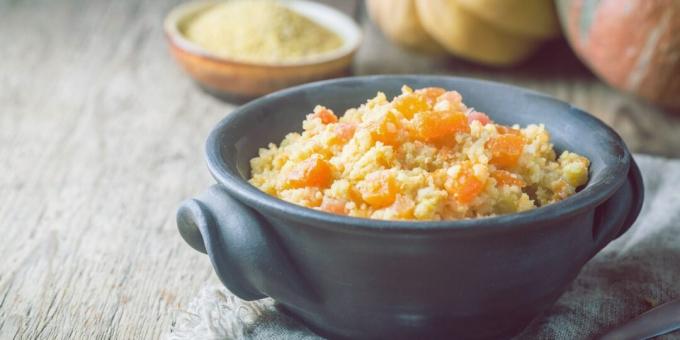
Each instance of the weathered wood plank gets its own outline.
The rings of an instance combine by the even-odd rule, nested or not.
[[[0,38],[3,48],[0,70],[2,74],[0,152],[2,158],[0,262],[0,338],[158,338],[167,328],[171,312],[213,274],[205,258],[185,247],[175,233],[173,211],[180,200],[204,188],[210,181],[202,161],[201,144],[210,127],[230,109],[195,90],[168,57],[158,26],[167,7],[154,2],[42,2],[4,3],[0,15],[4,28]]]
[[[0,0],[0,339],[136,338],[157,338],[169,328],[175,310],[182,307],[204,282],[215,279],[207,259],[183,244],[175,229],[174,210],[179,202],[205,188],[212,182],[202,160],[202,144],[210,128],[233,108],[198,91],[169,58],[161,30],[162,17],[175,1],[96,1]],[[676,155],[680,135],[672,132],[680,125],[678,119],[617,93],[594,79],[558,43],[530,65],[509,71],[492,70],[446,59],[433,59],[407,54],[386,43],[371,24],[364,24],[368,37],[355,62],[356,73],[442,73],[497,79],[549,92],[593,112],[616,127],[634,150]]]

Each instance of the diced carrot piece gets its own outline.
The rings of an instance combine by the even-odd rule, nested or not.
[[[474,111],[469,114],[468,115],[468,122],[471,123],[474,121],[478,121],[483,125],[485,125],[491,123],[492,121],[485,113],[481,112]]]
[[[347,215],[346,206],[347,201],[342,199],[337,199],[324,196],[323,200],[321,204],[320,209],[327,212],[336,214]]]
[[[415,91],[415,93],[421,95],[425,98],[429,105],[434,105],[439,97],[445,93],[446,91],[445,89],[438,87],[426,87],[428,88],[423,88]]]
[[[289,173],[287,177],[287,182],[289,186],[294,188],[309,187],[317,187],[324,188],[329,186],[333,180],[332,175],[332,170],[330,164],[324,160],[314,156],[298,165],[298,167]]]
[[[499,186],[508,185],[513,185],[521,187],[524,187],[526,184],[520,177],[508,171],[502,170],[495,170],[491,175],[496,181]]]
[[[394,113],[388,111],[385,115],[375,122],[369,127],[373,139],[387,145],[394,145],[398,143],[401,125]]]
[[[363,200],[370,205],[376,208],[384,207],[393,203],[396,197],[398,188],[396,180],[392,174],[388,172],[376,172],[368,175],[363,181],[359,182],[357,186]]]
[[[485,183],[479,179],[473,174],[471,166],[468,164],[463,164],[461,169],[456,178],[451,178],[445,183],[445,187],[449,193],[453,194],[457,201],[462,204],[468,204],[478,196],[484,190]]]
[[[403,114],[406,118],[410,119],[416,113],[426,111],[430,109],[427,99],[423,96],[419,94],[415,93],[411,93],[400,96],[395,99],[393,104],[394,108]]]
[[[466,133],[470,131],[467,118],[464,113],[449,111],[427,111],[418,113],[413,117],[412,122],[417,137],[422,140],[429,142],[434,142],[453,137],[457,133],[462,132]]]
[[[490,163],[503,168],[510,168],[515,166],[521,155],[526,141],[522,135],[510,134],[503,134],[491,140],[487,143],[487,147],[491,150],[492,155]]]
[[[323,124],[328,124],[337,122],[338,120],[337,116],[333,113],[333,111],[329,109],[322,106],[318,106],[314,111],[314,116],[320,118]]]

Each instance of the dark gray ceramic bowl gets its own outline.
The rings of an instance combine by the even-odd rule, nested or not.
[[[196,198],[184,202],[178,212],[179,231],[186,241],[197,250],[208,253],[216,272],[224,284],[239,297],[249,300],[271,296],[281,308],[322,335],[341,338],[489,338],[508,337],[518,333],[533,319],[553,304],[577,275],[584,264],[606,245],[629,228],[638,215],[643,199],[643,189],[639,171],[624,143],[614,131],[597,119],[565,103],[535,92],[492,82],[450,77],[416,76],[373,76],[340,79],[309,84],[274,93],[244,105],[223,119],[212,132],[206,144],[208,167],[218,183]],[[362,219],[329,214],[294,205],[269,196],[248,184],[250,159],[268,142],[279,142],[287,132],[299,130],[304,117],[317,104],[323,104],[339,112],[362,103],[380,90],[395,96],[404,83],[414,88],[437,86],[460,91],[467,104],[488,113],[496,122],[525,124],[543,122],[550,131],[556,148],[576,151],[591,159],[590,181],[580,192],[561,202],[523,213],[471,220],[434,222],[399,222]]]

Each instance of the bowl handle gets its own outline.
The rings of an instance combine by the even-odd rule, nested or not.
[[[627,180],[619,190],[611,197],[596,208],[593,230],[593,236],[596,245],[595,249],[595,253],[606,246],[609,242],[619,237],[630,228],[637,218],[641,210],[644,197],[644,190],[642,178],[639,168],[631,157],[630,167]]]
[[[272,227],[255,211],[232,198],[222,186],[214,185],[195,198],[184,201],[180,206],[177,213],[177,223],[180,234],[189,245],[200,252],[207,253],[218,276],[223,283],[232,293],[245,300],[253,300],[271,296],[282,302],[298,302],[302,300],[308,301],[313,299],[312,291],[303,283],[296,267],[292,265],[288,255],[282,247]]]

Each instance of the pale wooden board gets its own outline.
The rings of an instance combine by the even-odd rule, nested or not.
[[[212,126],[233,108],[198,91],[168,57],[160,22],[174,1],[102,1],[0,0],[0,339],[92,339],[109,338],[124,339],[157,338],[168,331],[176,311],[182,309],[203,283],[216,280],[207,258],[186,246],[175,231],[174,212],[179,202],[212,184],[202,158],[202,144]],[[387,44],[371,25],[365,24],[367,35],[354,67],[357,73],[443,73],[495,79],[546,91],[593,112],[615,126],[634,150],[679,156],[680,134],[672,133],[680,124],[679,120],[611,90],[591,76],[568,55],[553,62],[567,66],[552,66],[547,60],[512,71],[496,71],[446,59],[434,60],[405,53]],[[554,55],[562,55],[565,47],[558,44]]]

